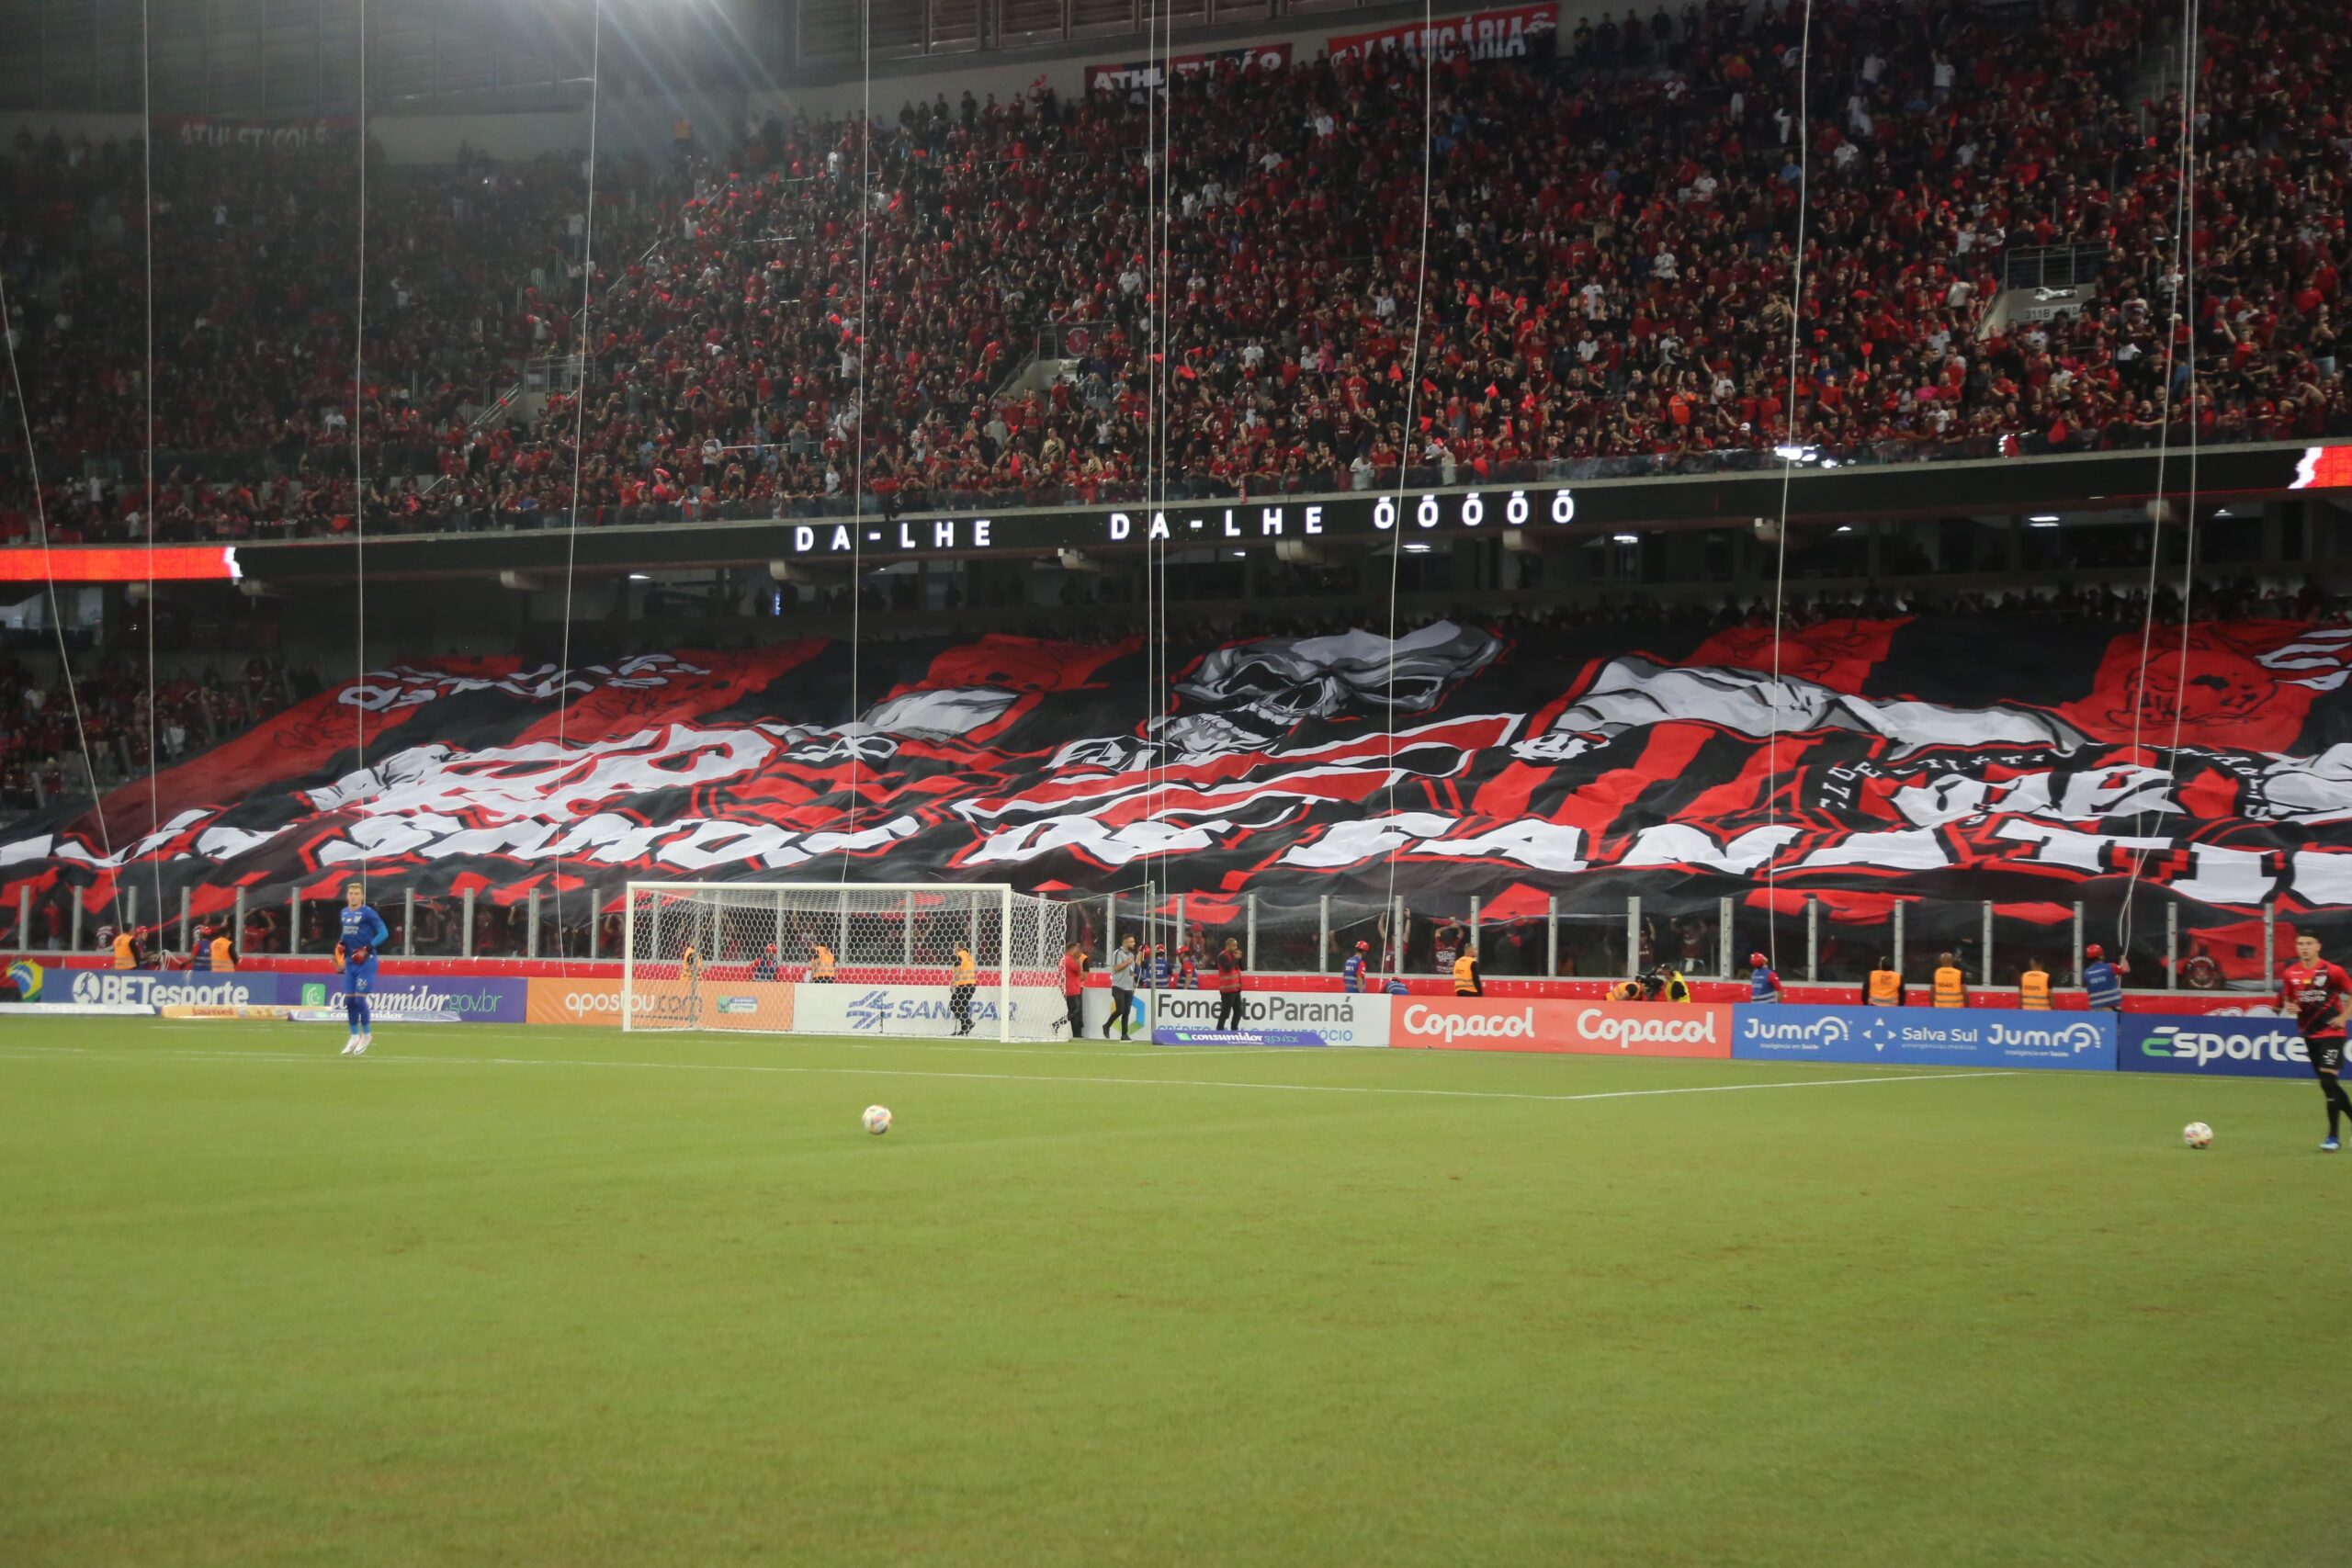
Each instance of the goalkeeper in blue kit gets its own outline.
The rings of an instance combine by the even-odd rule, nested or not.
[[[340,913],[340,928],[334,952],[335,968],[345,976],[345,1000],[351,1033],[343,1054],[348,1055],[364,1054],[372,1041],[372,1014],[370,998],[378,976],[379,951],[389,937],[389,929],[379,913],[367,903],[364,886],[356,880],[346,886],[346,907]]]

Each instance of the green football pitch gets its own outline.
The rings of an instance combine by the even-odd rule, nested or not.
[[[2309,1084],[1396,1052],[1153,1050],[388,1025],[368,1058],[344,1060],[329,1027],[0,1020],[0,1563],[838,1563],[2314,1564],[2352,1559],[2341,1466],[2346,1169],[2319,1156],[2320,1098]],[[2190,1119],[2217,1127],[2211,1151],[2181,1147]],[[871,1102],[897,1113],[885,1138],[859,1128]]]

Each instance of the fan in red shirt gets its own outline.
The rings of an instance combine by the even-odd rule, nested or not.
[[[2352,1119],[2352,1100],[2342,1087],[2339,1077],[2345,1053],[2347,1015],[2352,1015],[2352,978],[2342,966],[2321,957],[2318,938],[2306,934],[2296,938],[2296,962],[2286,968],[2281,976],[2279,1006],[2294,1014],[2327,1105],[2329,1133],[2320,1148],[2326,1153],[2339,1150],[2339,1120]]]
[[[1219,1031],[1238,1032],[1241,1029],[1243,1013],[1242,990],[1243,962],[1237,941],[1228,938],[1216,958],[1215,964],[1219,998],[1215,1027]]]
[[[1071,1039],[1076,1040],[1084,1036],[1083,1010],[1084,976],[1087,963],[1080,943],[1071,942],[1060,962],[1061,985],[1066,1002],[1068,1021]]]

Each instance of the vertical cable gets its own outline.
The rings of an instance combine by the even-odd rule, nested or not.
[[[856,427],[854,467],[850,483],[853,505],[852,547],[849,719],[844,732],[850,755],[848,818],[839,859],[839,881],[846,883],[854,837],[859,820],[861,750],[863,734],[859,678],[862,625],[862,549],[865,482],[864,468],[867,419],[866,400],[869,352],[867,298],[870,288],[871,161],[871,5],[860,6],[862,95],[859,125],[859,264],[856,355]]]
[[[1395,828],[1396,787],[1396,741],[1398,718],[1396,703],[1397,610],[1404,537],[1403,501],[1409,457],[1418,419],[1420,355],[1425,320],[1430,225],[1434,152],[1434,73],[1433,0],[1425,0],[1418,45],[1423,68],[1424,132],[1413,336],[1408,354],[1406,404],[1392,515],[1391,568],[1388,595],[1386,667],[1384,731],[1388,818]],[[1386,861],[1386,890],[1382,908],[1392,919],[1396,905],[1396,859],[1404,835],[1394,832]],[[1390,931],[1390,975],[1402,973],[1408,934],[1400,929]]]
[[[2181,84],[2175,151],[2176,197],[2172,241],[2172,279],[2179,290],[2178,303],[2164,324],[2165,351],[2155,479],[2150,506],[2149,563],[2140,652],[2132,686],[2132,729],[2129,756],[2138,764],[2161,559],[2173,386],[2180,326],[2188,326],[2188,417],[2191,478],[2185,547],[2181,657],[2177,681],[2173,750],[2167,757],[2165,799],[2169,800],[2175,777],[2186,690],[2194,570],[2197,397],[2197,346],[2194,320],[2194,251],[2188,236],[2195,219],[2193,205],[2195,141],[2194,103],[2199,0],[2183,0],[2181,28]],[[2147,851],[2135,848],[2117,926],[2118,957],[2128,963],[2137,886],[2143,873]],[[2147,809],[2135,813],[2135,837],[2147,837]]]
[[[150,0],[141,0],[142,207],[145,282],[144,463],[146,600],[145,604],[146,748],[151,825],[149,860],[158,930],[164,918],[159,837],[161,831],[157,706],[158,699],[154,552],[158,522],[155,506],[154,383],[155,379],[153,162],[152,73]]]
[[[9,376],[18,410],[27,455],[44,582],[51,624],[57,638],[61,671],[91,794],[92,810],[107,866],[117,869],[75,682],[58,597],[45,499],[42,495],[38,455],[22,382],[6,296],[6,269],[0,269],[0,343],[6,344]],[[118,925],[122,921],[120,881],[116,875],[112,894]]]
[[[584,444],[584,413],[593,349],[591,335],[594,264],[595,180],[598,148],[598,109],[600,94],[601,0],[594,0],[592,9],[592,50],[586,179],[586,202],[583,224],[582,302],[575,338],[578,367],[573,389],[575,408],[571,494],[567,528],[563,613],[556,682],[557,717],[556,750],[560,764],[568,762],[567,732],[573,606]],[[568,937],[563,917],[563,859],[560,824],[554,868],[555,927],[560,959],[569,960]],[[590,927],[601,917],[594,890],[588,890]]]
[[[1159,254],[1155,239],[1164,171],[1159,167],[1157,141],[1160,107],[1151,73],[1157,62],[1163,11],[1156,0],[1147,0],[1143,131],[1141,159],[1146,186],[1143,210],[1144,323],[1139,334],[1147,391],[1140,498],[1147,520],[1142,567],[1143,744],[1140,756],[1144,775],[1145,821],[1158,824],[1160,750],[1166,742],[1159,674],[1160,641],[1166,630],[1157,612],[1153,570],[1157,461],[1164,401],[1156,355],[1159,345],[1154,312],[1160,286]],[[1141,863],[1144,878],[1144,946],[1148,950],[1153,913],[1154,862],[1156,858],[1148,840]]]
[[[1154,516],[1163,515],[1169,504],[1171,471],[1170,401],[1175,392],[1170,217],[1174,205],[1172,158],[1174,98],[1173,7],[1163,2],[1156,17],[1157,89],[1147,88],[1147,149],[1151,152],[1155,116],[1159,141],[1150,166],[1154,176],[1146,209],[1147,276],[1147,340],[1153,356],[1147,359],[1147,374],[1155,391],[1151,402],[1152,434],[1146,476],[1147,502]],[[1170,538],[1159,541],[1155,573],[1150,527],[1147,525],[1146,583],[1148,615],[1156,600],[1158,636],[1149,642],[1149,695],[1159,737],[1169,732],[1169,697],[1172,677],[1170,573]],[[1147,754],[1148,818],[1156,822],[1168,807],[1170,761],[1164,746],[1155,745]],[[1167,855],[1162,848],[1158,880],[1161,908],[1173,908],[1166,874]],[[1148,910],[1146,930],[1150,932],[1159,910]]]
[[[1775,972],[1779,965],[1777,884],[1778,746],[1782,694],[1785,578],[1788,547],[1791,485],[1799,448],[1795,426],[1801,338],[1807,204],[1809,197],[1809,56],[1813,3],[1805,0],[1800,38],[1799,112],[1794,129],[1800,154],[1792,274],[1784,426],[1781,448],[1782,461],[1772,611],[1771,682],[1768,699],[1766,884],[1767,954]]]
[[[368,130],[366,0],[357,0],[357,267],[352,423],[354,481],[352,513],[355,535],[355,628],[356,680],[364,686],[368,673],[365,573],[364,352],[366,282]],[[354,703],[355,773],[365,773],[367,741],[365,704]],[[359,876],[364,891],[369,894],[368,842],[356,827],[352,838],[358,853]],[[300,932],[289,933],[289,942],[300,943]]]

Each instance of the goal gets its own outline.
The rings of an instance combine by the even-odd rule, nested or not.
[[[1069,911],[1065,904],[1000,885],[859,885],[736,882],[720,884],[631,882],[628,885],[623,950],[622,1023],[625,1030],[710,1030],[874,1036],[947,1036],[962,1033],[1004,1041],[1065,1038],[1068,1014],[1058,981]]]

